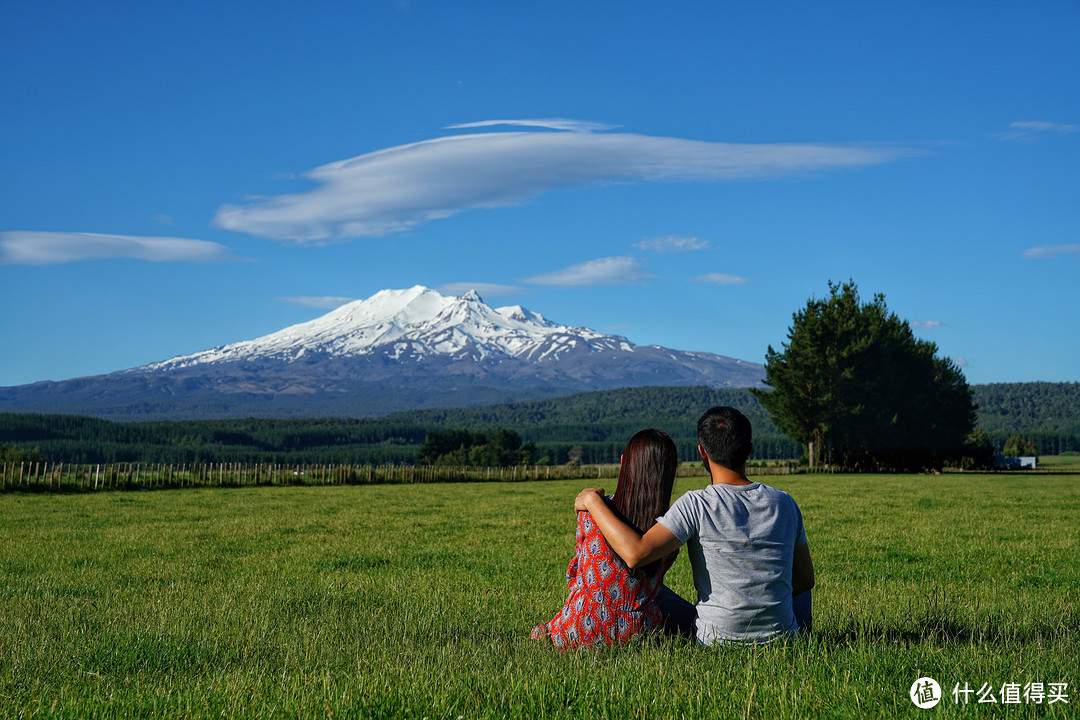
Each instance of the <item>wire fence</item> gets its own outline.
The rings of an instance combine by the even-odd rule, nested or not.
[[[171,464],[161,463],[134,463],[88,464],[33,462],[0,464],[0,491],[58,491],[145,490],[194,487],[233,487],[287,485],[336,485],[409,484],[451,482],[510,482],[572,479],[597,480],[618,478],[619,464],[581,465],[546,465],[490,467],[423,465],[259,464],[224,463]],[[687,464],[679,468],[679,476],[691,477],[705,474],[701,466]]]
[[[341,485],[408,484],[451,482],[513,482],[572,479],[589,480],[614,479],[618,477],[619,464],[579,465],[547,465],[492,467],[429,465],[346,465],[207,463],[185,464],[141,463],[88,464],[34,462],[0,464],[0,492],[21,491],[54,491],[89,492],[107,490],[146,490],[197,487],[234,487],[292,485]],[[747,467],[748,476],[789,475],[807,473],[806,468],[793,464]],[[700,463],[683,463],[678,470],[678,477],[700,477],[707,474]],[[1036,470],[996,471],[1001,473],[1034,474],[1073,474],[1075,469],[1041,469]],[[812,474],[852,472],[841,467],[815,468]]]

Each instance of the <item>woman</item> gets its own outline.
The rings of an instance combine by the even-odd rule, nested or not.
[[[675,559],[677,551],[643,568],[631,571],[606,542],[588,512],[579,512],[576,536],[576,553],[567,570],[567,582],[570,594],[561,612],[549,622],[535,627],[531,635],[534,640],[547,639],[562,649],[583,645],[622,643],[636,634],[660,626],[662,617],[655,601],[662,588],[663,576]],[[657,428],[636,433],[628,443],[622,457],[616,492],[608,501],[617,514],[640,533],[645,533],[668,508],[678,462],[676,447],[668,434]]]

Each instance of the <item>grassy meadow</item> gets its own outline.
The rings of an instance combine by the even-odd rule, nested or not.
[[[843,475],[764,478],[792,493],[802,507],[817,571],[814,634],[775,646],[706,648],[650,637],[623,647],[560,652],[527,639],[533,624],[552,618],[565,599],[564,573],[573,549],[573,500],[583,481],[216,489],[91,493],[11,493],[0,495],[0,717],[153,718],[580,718],[1075,717],[1080,715],[1080,531],[1080,475]],[[1001,703],[1002,684],[1067,683],[1068,703]],[[909,687],[921,675],[937,678],[946,696],[935,709],[919,710],[908,698]],[[957,704],[950,692],[957,683],[977,690],[988,682],[999,704]],[[683,555],[668,576],[668,585],[693,600],[688,559]],[[705,485],[705,478],[679,478],[675,494]]]
[[[1080,454],[1065,454],[1053,456],[1038,456],[1037,461],[1038,469],[1049,470],[1056,472],[1071,472],[1080,474]]]

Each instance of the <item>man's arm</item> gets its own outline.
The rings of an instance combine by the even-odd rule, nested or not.
[[[815,584],[814,570],[808,544],[804,544],[794,547],[794,556],[792,578],[793,597],[799,595],[803,592],[812,589]]]
[[[575,502],[575,509],[579,511],[588,511],[609,544],[631,569],[647,565],[677,550],[683,543],[669,530],[658,522],[642,536],[620,519],[604,500],[602,488],[591,488],[581,491]]]

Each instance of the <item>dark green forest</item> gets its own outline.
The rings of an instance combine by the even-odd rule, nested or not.
[[[429,433],[457,429],[494,434],[501,429],[515,431],[524,443],[534,448],[532,460],[563,464],[574,458],[585,464],[617,462],[628,438],[645,427],[662,427],[674,437],[682,460],[696,460],[696,418],[712,405],[730,405],[739,408],[754,424],[755,459],[795,459],[803,453],[802,446],[779,433],[756,398],[747,390],[717,390],[701,387],[645,387],[586,393],[552,399],[468,408],[401,412],[374,419],[248,419],[135,422],[120,423],[76,415],[0,414],[0,442],[10,454],[39,452],[35,456],[53,462],[100,463],[124,462],[179,463],[215,462],[325,464],[413,464]],[[1080,451],[1080,383],[1014,383],[971,386],[979,409],[979,424],[1000,452],[1008,437],[1018,435],[1034,444],[1040,455]]]

